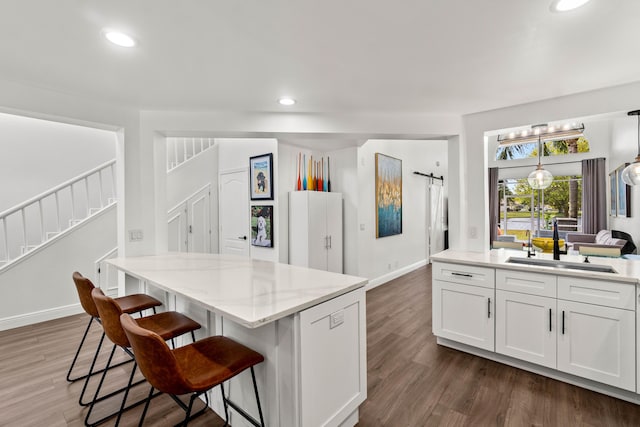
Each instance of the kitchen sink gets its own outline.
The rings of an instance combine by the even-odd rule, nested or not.
[[[617,273],[617,271],[610,266],[597,264],[585,263],[571,262],[559,260],[537,259],[533,258],[511,257],[506,260],[507,263],[529,265],[551,267],[555,268],[579,270],[596,272]]]

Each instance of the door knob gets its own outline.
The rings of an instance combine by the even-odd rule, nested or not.
[[[245,240],[247,240],[247,236],[239,236],[238,239]]]

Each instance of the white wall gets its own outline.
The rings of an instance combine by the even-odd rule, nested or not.
[[[264,200],[250,201],[248,206],[262,205],[273,206],[273,225],[280,224],[279,217],[280,213],[279,206],[279,166],[277,140],[270,138],[217,138],[216,143],[219,148],[219,163],[218,170],[221,173],[227,170],[242,168],[249,170],[250,157],[269,153],[273,153],[273,182],[274,200]],[[274,238],[273,248],[267,248],[250,245],[250,256],[253,258],[274,261],[279,261],[279,246],[284,243]],[[274,230],[276,237],[278,234],[278,230]],[[250,217],[250,212],[247,212],[247,216]],[[251,230],[247,230],[249,236]]]
[[[82,312],[75,286],[72,280],[72,272],[78,271],[96,283],[95,270],[95,262],[116,247],[117,226],[115,206],[79,226],[68,234],[61,236],[43,248],[32,253],[25,259],[3,269],[0,278],[0,330],[13,328]]]
[[[0,182],[6,183],[0,192],[0,212],[10,208],[20,203],[99,165],[116,158],[116,134],[110,131],[14,115],[0,113],[0,153]]]
[[[635,83],[552,99],[469,115],[463,116],[463,130],[459,149],[455,157],[449,157],[450,173],[461,177],[460,185],[449,187],[450,199],[456,199],[459,204],[454,211],[453,204],[449,215],[450,243],[451,248],[485,251],[489,233],[488,215],[487,160],[487,148],[484,134],[488,131],[529,125],[533,123],[541,123],[577,119],[616,112],[624,112],[637,109],[640,96],[640,83]]]
[[[409,266],[426,262],[427,255],[426,232],[426,199],[427,179],[412,173],[416,171],[444,176],[445,189],[448,183],[447,162],[447,141],[418,141],[368,140],[358,151],[358,249],[358,274],[370,279],[379,278]],[[376,151],[402,160],[403,187],[402,234],[376,239],[375,226],[375,155]],[[437,161],[441,166],[435,166]]]
[[[343,271],[345,274],[360,275],[358,264],[358,240],[359,236],[358,227],[359,178],[358,177],[358,149],[355,147],[340,150],[325,153],[330,160],[330,168],[331,166],[330,179],[332,188],[332,192],[340,192],[343,196]]]
[[[178,166],[167,173],[166,186],[166,200],[167,212],[179,204],[184,202],[188,198],[208,184],[210,184],[211,195],[210,200],[211,230],[210,238],[211,240],[211,253],[218,253],[218,146],[213,146]]]

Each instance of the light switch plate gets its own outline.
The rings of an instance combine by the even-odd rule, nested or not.
[[[139,241],[143,240],[143,231],[141,230],[129,230],[129,241]]]

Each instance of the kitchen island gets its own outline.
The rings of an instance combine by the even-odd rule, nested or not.
[[[593,257],[586,264],[584,256],[562,255],[560,261],[554,261],[551,254],[537,254],[529,260],[525,251],[496,249],[482,253],[450,250],[432,255],[433,313],[433,332],[439,344],[447,346],[640,404],[637,354],[639,341],[637,333],[640,329],[636,316],[639,294],[640,262],[621,259]]]
[[[200,336],[215,335],[229,336],[264,355],[266,361],[255,368],[266,424],[270,426],[354,426],[358,420],[358,407],[366,398],[366,335],[364,278],[229,255],[176,253],[153,256],[118,258],[105,261],[109,280],[118,279],[119,294],[146,292],[163,300],[167,308],[185,313],[203,325]],[[250,378],[239,375],[225,388],[232,399],[253,416],[258,414]],[[224,414],[218,387],[212,393],[212,408],[219,414]],[[231,425],[243,425],[244,419],[231,412]]]

